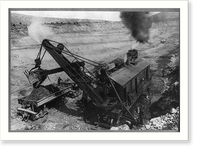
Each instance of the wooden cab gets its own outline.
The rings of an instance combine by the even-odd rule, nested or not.
[[[139,61],[134,65],[131,64],[124,67],[114,72],[110,75],[110,77],[114,82],[115,87],[121,99],[126,106],[127,107],[132,107],[133,105],[139,97],[147,88],[150,82],[150,63],[145,60],[142,59]]]

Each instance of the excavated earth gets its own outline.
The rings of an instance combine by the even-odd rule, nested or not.
[[[63,43],[71,52],[98,62],[109,62],[116,58],[123,58],[124,54],[133,47],[139,50],[139,56],[144,58],[151,63],[151,68],[154,72],[154,75],[152,79],[151,89],[154,95],[152,99],[152,103],[157,101],[160,99],[163,88],[163,81],[161,80],[162,74],[162,70],[170,61],[171,56],[174,54],[179,54],[179,23],[178,19],[155,23],[152,26],[150,30],[150,38],[148,43],[142,44],[136,42],[131,36],[129,32],[122,22],[97,21],[83,20],[63,20],[55,19],[53,20],[49,19],[48,21],[41,24],[49,28],[53,31],[47,37],[43,35],[43,37]],[[83,122],[83,109],[79,103],[81,97],[58,99],[53,102],[49,105],[49,114],[38,120],[25,122],[17,115],[16,108],[20,106],[18,103],[17,99],[28,95],[33,90],[23,72],[25,70],[30,70],[34,65],[34,61],[41,45],[33,38],[35,37],[28,34],[28,27],[31,23],[27,16],[13,14],[14,19],[11,18],[10,49],[10,99],[10,127],[11,131],[21,130],[36,131],[97,131],[108,130],[91,124]],[[59,66],[50,55],[46,54],[45,58],[43,59],[42,66],[43,69],[51,69]],[[59,76],[62,80],[69,80],[68,76],[63,72],[48,76],[50,78],[45,80],[44,84],[49,84],[56,83]],[[19,17],[20,23],[15,17]],[[136,128],[132,129],[145,130]]]

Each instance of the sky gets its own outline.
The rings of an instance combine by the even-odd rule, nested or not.
[[[17,13],[22,14],[35,16],[42,17],[47,17],[62,18],[79,19],[89,19],[100,20],[117,21],[121,21],[120,16],[120,12],[118,11],[12,11],[13,13]],[[160,12],[150,12],[149,16],[150,15],[153,15],[158,13]]]
[[[116,21],[120,21],[120,12],[116,11],[111,12],[109,11],[11,11],[14,13],[18,13],[28,15],[38,16],[41,17],[47,17],[64,18],[82,19],[92,19],[101,20]]]

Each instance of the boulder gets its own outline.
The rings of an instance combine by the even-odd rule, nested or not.
[[[152,119],[151,118],[150,122],[161,122],[161,117],[157,117]]]
[[[126,124],[116,127],[111,127],[110,130],[130,130],[129,126]]]
[[[150,130],[149,129],[152,127],[149,125],[145,125],[146,129]]]
[[[120,129],[117,127],[112,127],[109,129],[115,131],[118,130]]]
[[[177,110],[174,108],[172,108],[171,111],[171,113],[175,113],[173,114],[177,113]]]
[[[127,124],[123,124],[125,125],[120,126],[120,130],[130,130],[129,126]]]

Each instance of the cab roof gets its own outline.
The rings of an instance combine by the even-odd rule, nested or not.
[[[140,60],[142,61],[137,61],[139,62],[135,65],[129,65],[122,68],[110,74],[110,78],[121,86],[124,87],[130,80],[136,76],[147,67],[150,65],[146,60],[142,59]]]

